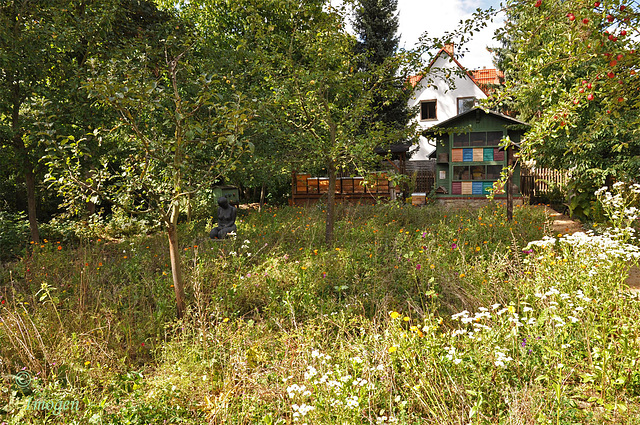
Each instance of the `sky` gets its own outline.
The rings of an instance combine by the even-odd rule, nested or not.
[[[413,47],[424,31],[428,31],[430,36],[441,36],[445,31],[454,29],[461,19],[466,19],[478,8],[487,8],[491,6],[499,10],[500,0],[398,0],[399,30],[401,37],[400,46],[409,49]],[[494,22],[474,36],[472,41],[468,43],[469,52],[462,57],[457,56],[462,65],[469,69],[494,68],[490,53],[486,50],[486,46],[497,46],[498,42],[492,41],[493,32],[501,25],[501,20]]]

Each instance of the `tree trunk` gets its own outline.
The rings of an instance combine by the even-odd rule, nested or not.
[[[513,161],[513,149],[510,145],[507,148],[507,164],[509,171],[509,173],[506,184],[507,202],[507,221],[511,221],[513,218],[513,171],[511,168]]]
[[[260,199],[259,208],[259,212],[261,212],[265,202],[265,193],[266,183],[263,182],[261,188]]]
[[[20,84],[16,81],[13,85],[11,98],[12,104],[12,118],[11,126],[13,134],[12,137],[12,143],[22,157],[22,163],[27,191],[28,211],[29,224],[30,226],[31,240],[35,242],[40,242],[36,211],[35,180],[34,169],[29,158],[28,152],[23,140],[23,135],[20,125],[21,88]]]
[[[27,189],[28,211],[29,225],[30,223],[31,240],[35,242],[39,242],[39,232],[36,214],[36,207],[35,184],[35,175],[29,164],[25,164],[25,180]]]
[[[334,235],[335,211],[335,199],[336,177],[336,166],[334,160],[330,159],[328,166],[329,182],[327,202],[327,213],[326,224],[325,243],[329,246],[333,245]]]
[[[179,212],[179,208],[177,204],[172,207],[171,222],[167,224],[167,230],[169,242],[170,258],[174,289],[176,297],[177,313],[177,317],[180,319],[184,317],[185,310],[184,291],[184,285],[181,268],[181,259],[178,241],[177,223]]]
[[[190,192],[187,197],[187,222],[189,222],[190,224],[192,217],[192,195]]]

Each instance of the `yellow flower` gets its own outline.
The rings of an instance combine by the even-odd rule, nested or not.
[[[391,347],[389,347],[388,350],[389,353],[393,353],[397,351],[397,347],[393,346]]]
[[[482,249],[480,247],[476,247],[476,251],[480,251]]]
[[[433,264],[431,264],[430,267],[431,269],[435,269],[435,265]]]
[[[464,278],[465,276],[464,272],[463,274],[462,272],[460,275],[460,278]]]
[[[223,319],[223,323],[225,323],[229,321],[229,318],[228,317]]]
[[[87,366],[91,365],[90,364],[90,361],[85,361],[84,365]]]
[[[395,319],[399,317],[401,315],[398,312],[394,311],[393,311],[389,313],[392,319]]]
[[[403,320],[408,322],[409,320],[410,322],[410,318],[406,316],[403,318]]]
[[[513,314],[514,312],[515,314],[515,307],[513,305],[509,305],[508,307],[508,311]]]

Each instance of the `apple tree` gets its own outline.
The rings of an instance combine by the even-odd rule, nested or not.
[[[409,139],[412,132],[411,126],[392,127],[367,119],[372,116],[375,97],[386,81],[388,91],[388,61],[378,66],[372,65],[366,70],[359,67],[363,58],[353,54],[357,39],[345,30],[345,9],[332,7],[322,0],[302,5],[292,2],[290,6],[290,26],[276,41],[282,43],[263,60],[267,64],[265,76],[270,92],[271,106],[269,110],[280,130],[283,147],[300,166],[310,168],[318,165],[326,169],[329,179],[325,238],[326,244],[332,244],[334,239],[335,203],[335,191],[338,170],[344,167],[363,171],[379,159],[374,152],[375,146],[384,146],[396,141]]]
[[[201,54],[197,32],[180,21],[169,21],[164,38],[134,40],[108,60],[90,62],[93,70],[83,87],[100,107],[117,114],[118,120],[114,128],[94,128],[82,139],[67,138],[52,146],[48,151],[49,181],[67,196],[83,196],[86,200],[104,198],[131,214],[142,215],[162,225],[167,235],[178,318],[186,313],[177,223],[184,201],[206,185],[212,183],[226,171],[232,169],[240,156],[253,148],[242,135],[250,118],[241,95],[235,93],[224,76],[219,74]],[[112,151],[92,160],[100,165],[88,174],[82,172],[84,164],[94,153],[87,147],[108,139],[115,140]]]
[[[640,7],[637,2],[625,0],[593,1],[508,0],[504,6],[506,17],[505,27],[496,34],[504,47],[498,50],[501,65],[507,76],[506,84],[490,103],[505,110],[517,111],[522,119],[533,125],[522,141],[522,155],[524,160],[534,160],[539,166],[570,170],[576,194],[584,198],[608,179],[638,179],[640,170]]]

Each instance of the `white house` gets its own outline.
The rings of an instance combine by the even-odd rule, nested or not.
[[[491,77],[497,80],[497,71],[492,69],[485,69],[472,72],[465,69],[455,58],[453,45],[451,44],[440,50],[431,63],[426,77],[412,77],[411,83],[416,85],[414,95],[409,102],[410,107],[420,106],[416,119],[420,128],[420,133],[426,129],[467,111],[473,107],[478,99],[484,99],[488,96],[485,91],[488,83],[492,83]],[[435,143],[420,135],[419,147],[410,160],[426,160],[435,149]]]

